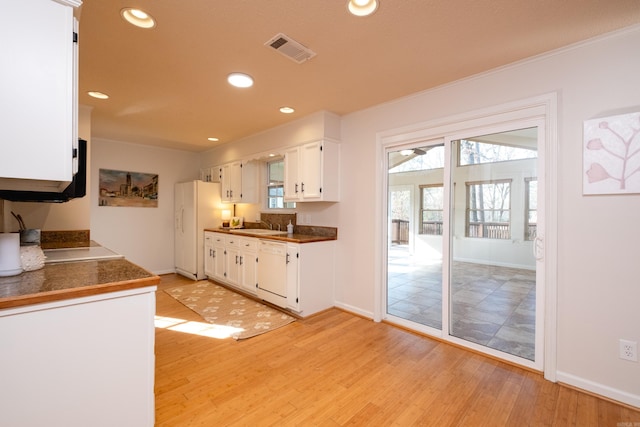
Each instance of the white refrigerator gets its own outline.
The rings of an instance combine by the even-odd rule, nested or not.
[[[174,260],[176,273],[195,280],[205,279],[204,268],[204,228],[218,228],[222,225],[220,206],[221,208],[220,184],[196,180],[176,184],[174,192],[174,205],[175,209],[174,228]]]

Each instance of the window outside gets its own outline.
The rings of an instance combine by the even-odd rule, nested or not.
[[[477,164],[492,163],[526,159],[537,158],[537,152],[536,150],[500,144],[479,142],[474,140],[466,140],[462,139],[459,145],[459,165],[462,166]]]
[[[284,160],[280,159],[267,163],[267,209],[292,209],[296,207],[295,202],[284,202]]]
[[[432,235],[442,235],[443,231],[444,188],[442,184],[434,185],[420,185],[421,208],[420,212],[421,222],[419,230],[419,234]]]
[[[510,202],[511,180],[500,180],[502,181],[466,183],[467,193],[467,216],[466,214],[467,225],[466,229],[467,237],[473,237],[495,239],[511,239],[510,222]]]

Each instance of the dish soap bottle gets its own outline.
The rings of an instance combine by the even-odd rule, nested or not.
[[[287,232],[289,235],[293,234],[294,227],[291,222],[291,220],[290,220],[288,225],[287,226]]]

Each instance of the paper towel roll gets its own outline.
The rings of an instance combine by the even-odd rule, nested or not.
[[[20,255],[20,235],[17,233],[0,233],[0,276],[12,276],[22,273],[22,265]]]

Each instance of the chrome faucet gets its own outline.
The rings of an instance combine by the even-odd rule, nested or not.
[[[266,225],[271,230],[273,230],[273,225],[269,223],[262,220],[260,220],[259,223]]]

